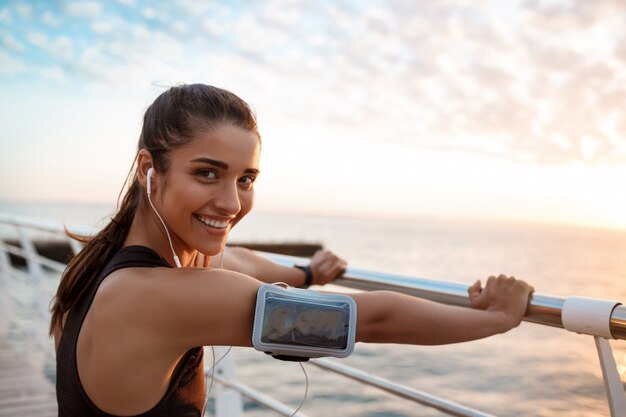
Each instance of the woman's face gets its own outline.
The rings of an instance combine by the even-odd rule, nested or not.
[[[197,250],[209,256],[218,254],[223,250],[230,230],[252,209],[254,201],[254,182],[259,172],[260,141],[256,134],[230,124],[225,124],[206,133],[200,133],[190,144],[169,152],[170,167],[165,179],[165,184],[161,186],[162,193],[157,197],[163,210],[162,215],[172,236],[175,247],[185,250]]]

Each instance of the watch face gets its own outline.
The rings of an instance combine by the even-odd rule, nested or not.
[[[349,321],[349,304],[342,302],[330,302],[318,303],[301,300],[296,300],[274,297],[266,297],[261,338],[262,343],[282,344],[289,346],[315,347],[341,350],[346,348],[348,343]]]

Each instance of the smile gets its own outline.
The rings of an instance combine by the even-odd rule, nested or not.
[[[230,223],[230,221],[220,221],[206,218],[201,216],[197,214],[193,214],[194,217],[204,224],[210,227],[217,229],[223,229],[227,228]]]

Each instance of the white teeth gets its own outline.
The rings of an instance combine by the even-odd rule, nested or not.
[[[211,219],[207,219],[196,214],[195,213],[195,217],[206,225],[216,228],[225,228],[229,225],[229,221],[219,221]]]

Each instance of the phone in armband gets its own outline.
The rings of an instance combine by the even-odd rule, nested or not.
[[[356,303],[351,297],[334,294],[322,294],[315,291],[293,288],[286,288],[271,284],[264,284],[258,289],[252,339],[254,348],[282,360],[303,361],[313,358],[328,356],[343,358],[348,356],[353,352],[356,336]]]

